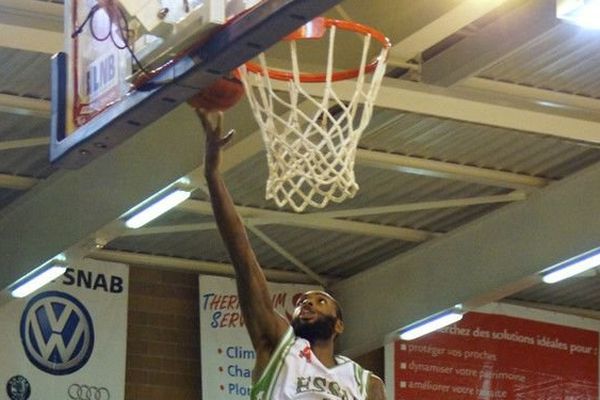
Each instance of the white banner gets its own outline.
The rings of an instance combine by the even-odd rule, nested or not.
[[[255,353],[241,316],[235,280],[231,278],[200,276],[199,281],[201,359],[202,371],[202,383],[203,399],[235,400],[249,398],[251,385],[251,375],[255,360]],[[271,292],[275,309],[290,320],[297,297],[308,290],[320,289],[319,287],[307,285],[270,283],[269,287]]]
[[[74,266],[70,266],[66,273],[55,281],[23,299],[14,299],[0,307],[0,381],[2,385],[0,399],[19,400],[115,400],[124,399],[127,324],[128,270],[127,265],[90,260],[86,260]]]

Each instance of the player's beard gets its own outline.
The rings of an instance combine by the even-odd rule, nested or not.
[[[337,318],[333,316],[320,316],[313,322],[304,322],[299,318],[293,319],[291,323],[293,329],[296,336],[306,339],[312,344],[319,341],[329,340],[334,335]]]

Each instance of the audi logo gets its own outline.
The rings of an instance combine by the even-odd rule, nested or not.
[[[110,393],[108,389],[104,387],[89,386],[89,385],[72,384],[69,387],[67,392],[70,399],[75,400],[110,400]]]

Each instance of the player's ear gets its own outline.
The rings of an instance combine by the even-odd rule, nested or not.
[[[335,329],[336,336],[339,336],[344,330],[344,322],[340,319],[338,318],[336,321],[334,329]]]

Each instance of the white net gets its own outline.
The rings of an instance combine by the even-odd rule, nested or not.
[[[290,41],[290,49],[293,80],[287,81],[285,87],[276,89],[273,82],[266,72],[268,68],[265,54],[258,57],[263,73],[252,73],[244,67],[240,67],[240,75],[255,117],[259,125],[266,146],[269,175],[266,187],[266,198],[274,200],[278,207],[282,208],[289,205],[295,212],[301,212],[308,206],[323,208],[331,201],[338,203],[355,196],[359,188],[355,180],[354,167],[356,151],[360,137],[371,119],[375,99],[385,72],[385,61],[387,57],[387,47],[382,48],[378,63],[372,74],[365,73],[370,44],[372,40],[370,35],[364,36],[359,73],[355,80],[339,83],[332,82],[336,27],[329,28],[329,46],[324,90],[317,95],[309,93],[315,83],[301,83],[296,42]],[[354,85],[350,99],[335,91],[348,90],[348,84]]]

